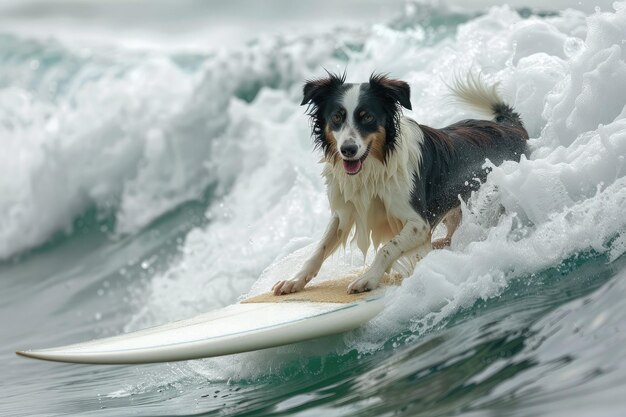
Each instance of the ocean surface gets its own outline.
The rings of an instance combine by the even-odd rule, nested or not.
[[[181,1],[176,8],[166,1],[3,1],[0,11],[0,416],[138,416],[163,415],[254,416],[625,416],[626,408],[626,2],[523,2],[491,6],[484,0],[469,8],[460,1],[301,3],[283,1],[230,3]],[[529,158],[495,167],[484,186],[463,206],[464,218],[450,248],[428,254],[399,288],[388,289],[386,309],[367,325],[345,334],[283,347],[213,359],[140,366],[88,366],[32,361],[14,355],[15,350],[56,346],[161,324],[225,306],[249,294],[260,293],[297,270],[323,232],[329,213],[318,155],[312,148],[309,124],[300,105],[302,81],[324,74],[323,69],[348,73],[348,81],[364,81],[372,71],[387,72],[410,83],[414,119],[437,128],[478,114],[450,102],[445,82],[468,71],[481,71],[490,82],[499,82],[503,96],[519,111],[531,136]],[[320,279],[363,267],[362,255],[348,247],[325,264]]]

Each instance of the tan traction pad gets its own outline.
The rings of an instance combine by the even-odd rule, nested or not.
[[[334,280],[325,281],[317,284],[310,285],[300,292],[285,294],[277,296],[270,292],[248,298],[241,301],[241,303],[272,303],[295,302],[346,303],[351,303],[367,297],[369,293],[347,294],[347,286],[354,280],[360,276],[359,274],[353,274]],[[381,281],[381,285],[399,285],[403,278],[398,274],[385,274]]]

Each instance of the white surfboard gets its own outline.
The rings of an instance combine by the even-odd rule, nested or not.
[[[299,293],[277,296],[266,294],[248,299],[236,304],[192,318],[112,337],[54,348],[22,351],[16,353],[27,357],[45,360],[76,363],[103,364],[131,364],[165,362],[204,358],[244,352],[278,346],[343,332],[359,327],[377,315],[384,307],[384,289],[378,289],[369,293],[349,295],[345,293],[348,279],[316,284]]]

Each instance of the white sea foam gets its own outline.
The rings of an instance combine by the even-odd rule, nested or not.
[[[73,219],[92,205],[116,217],[116,233],[133,233],[183,202],[199,197],[210,182],[219,182],[220,190],[226,190],[238,174],[242,161],[254,154],[242,155],[246,148],[239,142],[233,143],[232,154],[222,155],[220,145],[233,139],[226,130],[233,130],[241,120],[230,118],[227,110],[235,95],[253,94],[258,85],[273,85],[278,88],[286,88],[302,78],[308,66],[332,53],[332,39],[325,37],[318,39],[303,38],[298,42],[280,39],[262,41],[247,49],[195,57],[201,62],[199,70],[190,70],[170,57],[154,54],[95,52],[69,49],[52,41],[45,43],[2,37],[0,41],[0,52],[8,63],[6,72],[0,75],[0,136],[2,140],[0,190],[0,260],[43,243],[54,233],[69,229]],[[222,166],[228,156],[231,164],[227,167]]]

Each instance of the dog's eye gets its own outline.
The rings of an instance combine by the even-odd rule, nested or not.
[[[363,110],[360,114],[361,122],[365,123],[369,123],[373,121],[374,119],[374,118],[371,114],[364,111]]]
[[[333,114],[331,119],[334,124],[340,124],[343,120],[343,115],[341,111],[338,111]]]

